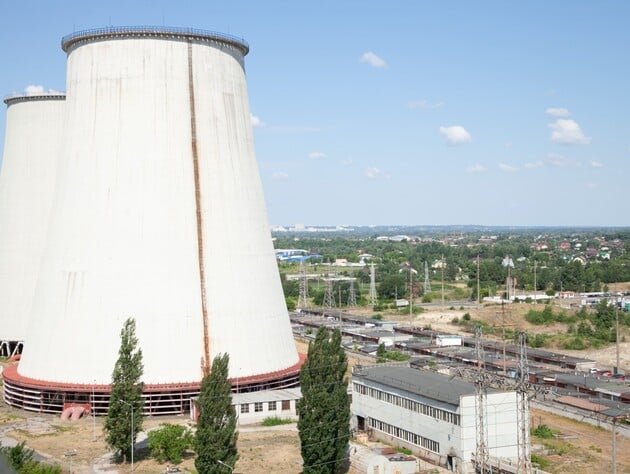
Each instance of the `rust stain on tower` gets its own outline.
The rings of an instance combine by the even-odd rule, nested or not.
[[[198,261],[203,328],[203,340],[204,352],[202,362],[202,372],[204,376],[208,375],[210,371],[210,350],[206,290],[203,237],[203,219],[201,201],[201,195],[199,169],[199,162],[197,144],[195,102],[195,97],[192,54],[192,41],[188,40],[188,74],[191,139],[191,147],[193,162],[194,185],[195,193],[196,225],[198,256]]]

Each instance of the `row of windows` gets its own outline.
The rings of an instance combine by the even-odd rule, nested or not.
[[[439,453],[439,443],[414,433],[378,420],[373,418],[368,418],[368,426],[372,428],[390,435],[407,442],[434,452]]]
[[[354,382],[353,385],[353,390],[358,393],[383,401],[387,402],[418,413],[445,421],[452,424],[461,425],[460,415],[428,405],[403,397],[370,387]]]
[[[291,409],[291,400],[281,400],[281,411],[287,411]],[[268,407],[267,408],[268,411],[277,411],[277,401],[271,401],[267,403]],[[252,405],[254,405],[254,412],[263,412],[263,402],[256,402]],[[240,404],[240,413],[250,413],[250,404]]]

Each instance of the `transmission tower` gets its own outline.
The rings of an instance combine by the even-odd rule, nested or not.
[[[348,301],[347,303],[349,307],[353,307],[356,306],[356,293],[354,284],[354,280],[350,280],[350,285],[348,295]]]
[[[308,308],[309,305],[308,300],[308,280],[303,260],[300,260],[299,275],[299,294],[297,307],[301,309],[304,308]]]
[[[426,260],[424,263],[424,286],[423,286],[425,294],[431,291],[431,286],[429,276],[428,262]]]
[[[519,375],[516,388],[518,408],[517,412],[518,426],[518,474],[532,474],[532,468],[530,454],[530,430],[529,407],[529,393],[530,386],[527,353],[527,334],[524,332],[519,332]]]
[[[370,281],[369,302],[370,306],[375,307],[377,303],[377,296],[375,280],[375,269],[373,261],[370,266]]]
[[[335,307],[335,301],[333,289],[333,280],[329,277],[326,281],[326,287],[324,295],[323,305],[326,309],[330,310]]]
[[[490,472],[489,459],[487,445],[486,416],[485,411],[486,404],[487,384],[483,352],[481,339],[482,337],[482,329],[479,325],[475,331],[475,349],[477,365],[474,383],[476,393],[475,404],[477,423],[476,455],[475,453],[476,472],[482,474],[486,474]]]

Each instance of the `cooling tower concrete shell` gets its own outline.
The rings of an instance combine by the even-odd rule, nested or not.
[[[62,128],[65,95],[60,93],[12,96],[4,100],[7,105],[6,129],[2,169],[0,173],[0,355],[9,356],[19,350],[26,336],[26,325],[30,315],[44,246],[55,181],[58,149]]]
[[[27,343],[17,370],[4,375],[10,387],[88,392],[95,384],[103,388],[109,383],[120,343],[120,331],[126,318],[134,318],[144,362],[144,380],[148,391],[165,392],[159,387],[199,387],[203,369],[217,353],[230,354],[230,376],[244,387],[251,383],[266,387],[296,383],[301,361],[295,348],[267,221],[263,192],[255,158],[244,67],[248,46],[241,40],[213,33],[167,28],[111,28],[78,33],[64,39],[62,45],[67,52],[67,100],[58,179],[48,234],[48,242],[35,299]],[[25,403],[9,396],[9,404]]]

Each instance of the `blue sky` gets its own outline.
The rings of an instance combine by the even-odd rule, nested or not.
[[[65,90],[65,56],[60,47],[61,37],[74,31],[110,25],[147,25],[188,26],[240,36],[251,44],[246,66],[257,153],[271,224],[325,225],[424,224],[629,226],[630,136],[630,2],[624,1],[341,1],[148,1],[0,1],[0,93],[7,95],[37,84],[47,89]],[[4,142],[5,113],[0,114],[0,142]]]

